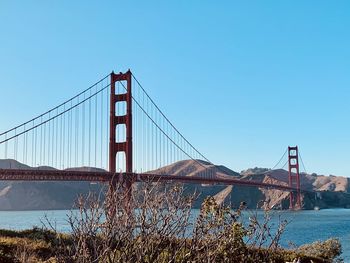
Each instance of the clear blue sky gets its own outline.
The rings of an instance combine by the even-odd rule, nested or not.
[[[173,122],[186,137],[215,163],[223,164],[237,171],[253,166],[272,167],[283,153],[288,145],[299,145],[308,172],[350,176],[349,160],[350,156],[350,1],[193,1],[170,1],[0,1],[0,8],[0,117],[0,131],[5,130],[42,112],[70,97],[113,70],[122,71],[130,68],[155,100]]]

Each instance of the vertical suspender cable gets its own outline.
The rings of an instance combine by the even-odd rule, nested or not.
[[[96,94],[95,97],[95,162],[94,166],[97,167],[97,120],[98,122],[97,112],[98,104],[97,106],[98,99],[97,101],[98,95]],[[97,84],[96,86],[96,93],[97,93]]]
[[[101,105],[100,120],[101,118],[100,123],[101,127],[100,128],[100,144],[101,142],[100,151],[100,167],[102,170],[103,166],[103,160],[102,162],[103,154],[103,129],[104,131],[103,126],[103,111],[104,107],[103,102],[103,90],[101,93]],[[105,84],[102,84],[102,89],[104,85]]]
[[[81,156],[82,162],[82,166],[86,165],[85,164],[85,143],[86,145],[85,130],[86,129],[85,126],[86,117],[85,110],[86,112],[85,103],[84,103],[80,106],[82,106],[82,129],[81,127],[82,134],[81,138],[82,144],[81,149],[82,147]],[[83,99],[85,102],[85,93],[83,93]]]
[[[88,133],[88,166],[91,166],[91,161],[90,163],[91,159],[91,99],[89,99],[89,122],[88,126],[89,124]],[[91,89],[90,91],[90,97],[91,95]]]

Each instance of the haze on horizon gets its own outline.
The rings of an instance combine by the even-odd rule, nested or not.
[[[288,145],[299,146],[308,173],[313,173],[350,176],[348,165],[350,144],[349,100],[350,68],[349,2],[339,0],[336,4],[324,1],[267,1],[224,1],[220,4],[208,1],[169,1],[165,2],[149,1],[135,1],[132,5],[121,1],[79,2],[55,2],[39,1],[35,6],[30,2],[17,3],[3,0],[0,4],[0,30],[1,34],[0,55],[1,132],[39,114],[69,98],[112,71],[124,71],[130,68],[164,112],[183,134],[214,163],[224,165],[236,171],[258,166],[271,168],[278,160]]]

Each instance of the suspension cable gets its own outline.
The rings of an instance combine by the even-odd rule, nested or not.
[[[71,101],[75,99],[84,93],[88,91],[104,80],[110,76],[110,73],[103,78],[97,82],[86,89],[75,96],[69,99],[55,107],[51,109],[46,112],[41,114],[34,118],[15,127],[4,132],[0,133],[0,136],[2,136],[19,128],[27,124],[40,118],[57,109],[61,107]]]
[[[186,141],[186,143],[190,145],[197,153],[198,154],[205,160],[211,164],[212,164],[209,159],[208,159],[187,140],[179,131],[173,124],[165,115],[161,110],[156,104],[143,87],[137,79],[133,73],[132,76],[139,86],[143,91],[147,97],[160,113],[167,121],[176,132],[180,135],[182,139]]]
[[[276,162],[275,166],[272,166],[274,167],[270,170],[274,170],[281,162],[287,153],[288,149],[286,149],[284,153],[277,163]]]
[[[307,175],[307,171],[304,164],[303,159],[302,159],[300,150],[299,149],[298,154],[299,156],[304,170]]]
[[[59,117],[75,108],[76,108],[83,103],[89,100],[93,97],[101,92],[110,86],[110,84],[108,84],[98,91],[89,96],[85,99],[68,108],[54,116],[26,130],[16,134],[8,138],[1,141],[0,140],[0,144],[4,143],[20,136],[32,130],[42,126],[43,125]],[[17,128],[13,128],[15,129],[10,129],[16,131]],[[54,109],[58,110],[58,106]],[[6,133],[2,133],[4,134],[8,133],[7,131]],[[30,120],[33,121],[34,121],[34,119]],[[41,115],[42,116],[45,114]]]

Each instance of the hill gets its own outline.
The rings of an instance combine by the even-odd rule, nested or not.
[[[330,176],[302,173],[300,176],[301,188],[305,191],[310,191],[302,193],[302,200],[304,204],[304,209],[314,209],[315,207],[322,208],[333,208],[337,207],[346,208],[350,207],[349,178],[340,176]],[[262,168],[255,168],[253,169],[249,169],[241,172],[241,178],[247,180],[255,180],[267,183],[271,183],[284,185],[288,185],[288,171],[280,169],[276,170],[270,170]],[[263,193],[265,202],[263,206],[276,207],[280,207],[284,209],[288,209],[288,193],[282,191],[261,189],[262,194]]]
[[[28,182],[0,181],[0,210],[31,210],[70,209],[79,194],[85,194],[91,191],[100,192],[103,185],[96,184],[92,184],[88,182]],[[238,207],[241,202],[245,202],[249,208],[264,207],[282,208],[284,209],[288,208],[288,197],[289,193],[277,190],[273,190],[261,189],[253,187],[208,185],[186,184],[186,190],[188,193],[196,191],[200,194],[195,205],[198,208],[205,197],[210,195],[214,196],[218,202],[229,202],[234,206]],[[345,207],[350,207],[349,178],[337,176],[328,176],[313,174],[301,174],[301,182],[303,190],[314,191],[319,191],[317,194],[313,193],[304,193],[302,197],[305,209],[314,209],[316,206],[320,208]],[[217,165],[213,165],[204,161],[183,160],[156,170],[151,172],[162,174],[167,174],[193,176],[200,176],[205,171],[209,171],[218,175],[275,184],[288,185],[288,172],[284,170],[271,170],[264,168],[256,168],[248,169],[239,173],[232,170],[224,166]],[[13,160],[0,160],[0,169],[33,169],[33,168]],[[99,169],[90,167],[79,167],[71,169],[82,171],[100,170]],[[55,169],[51,167],[38,167],[37,169]]]
[[[0,181],[0,210],[41,210],[64,209],[70,209],[73,205],[79,194],[86,194],[90,191],[99,192],[102,186],[97,184],[92,184],[89,182],[29,182],[7,181]],[[6,160],[0,160],[0,169],[33,169],[33,168],[13,160],[8,159]],[[74,170],[86,171],[91,170],[96,170],[96,168],[84,167],[76,168]],[[56,168],[48,167],[39,167],[35,169],[41,169],[50,170]]]

